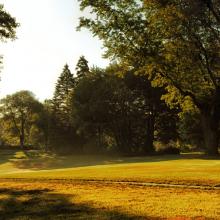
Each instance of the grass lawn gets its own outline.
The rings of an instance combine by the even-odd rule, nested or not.
[[[100,156],[66,156],[64,157],[39,153],[34,151],[32,152],[18,152],[7,152],[0,154],[0,177],[5,178],[33,178],[62,179],[103,180],[126,181],[151,182],[158,183],[167,183],[193,185],[199,185],[220,186],[220,158],[211,159],[199,154],[191,155],[169,156],[162,156],[127,158]]]
[[[163,156],[127,158],[100,156],[60,156],[44,154],[34,151],[30,152],[0,151],[0,219],[180,219],[220,219],[220,162],[219,158],[208,158],[200,154],[191,155],[169,156]],[[177,184],[205,186],[218,186],[208,190],[204,188],[196,189],[187,188],[134,185],[128,182],[168,183]],[[86,180],[99,180],[94,182],[90,182]]]
[[[220,218],[220,191],[216,190],[198,190],[171,188],[150,187],[138,186],[131,186],[127,184],[119,184],[91,183],[69,181],[65,180],[35,181],[26,180],[26,181],[6,181],[0,182],[0,213],[1,219],[28,219],[119,219],[188,219],[192,218],[205,219],[216,219]]]

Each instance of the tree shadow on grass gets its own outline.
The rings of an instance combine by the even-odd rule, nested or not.
[[[65,195],[56,193],[51,191],[47,189],[39,190],[21,190],[4,188],[0,190],[0,219],[3,220],[25,220],[29,219],[33,220],[38,219],[52,220],[63,219],[69,219],[78,220],[83,219],[106,220],[121,220],[148,219],[155,220],[160,218],[151,217],[131,216],[121,213],[117,211],[108,210],[104,208],[96,209],[88,204],[80,204],[74,203],[74,195]]]
[[[154,162],[170,161],[173,160],[183,159],[183,156],[179,155],[167,155],[157,156],[135,157],[123,157],[117,156],[95,155],[74,155],[68,156],[50,155],[38,153],[33,154],[33,152],[25,152],[25,159],[22,158],[17,160],[10,160],[16,168],[22,169],[41,170],[45,169],[47,170],[58,169],[73,168],[89,166],[119,164],[133,163]]]
[[[96,155],[75,155],[61,156],[36,150],[30,151],[23,151],[24,156],[19,158],[15,158],[15,153],[10,155],[11,154],[5,155],[7,156],[1,158],[4,158],[4,162],[11,162],[15,168],[21,169],[36,170],[45,170],[60,169],[81,167],[99,165],[123,164],[130,163],[150,163],[167,161],[187,159],[191,159],[216,160],[220,159],[220,157],[210,157],[203,154],[192,154],[170,155],[161,155],[138,157],[122,157],[118,156]],[[0,164],[3,163],[1,159]]]
[[[14,166],[15,167],[21,169],[25,169],[38,170],[47,169],[51,167],[54,167],[60,160],[55,154],[51,153],[46,153],[42,151],[34,150],[30,150],[32,151],[23,151],[24,157],[25,158],[18,158],[20,159],[15,158],[14,160],[13,157],[10,161]]]
[[[0,164],[5,164],[3,163],[9,162],[10,159],[14,158],[16,151],[17,150],[10,150],[0,149]]]

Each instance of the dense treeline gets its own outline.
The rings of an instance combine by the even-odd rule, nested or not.
[[[29,91],[22,91],[7,97],[1,101],[2,140],[8,143],[16,143],[22,146],[33,145],[60,152],[89,153],[100,153],[117,152],[124,155],[142,155],[153,154],[158,147],[171,147],[187,150],[195,148],[204,149],[211,155],[218,154],[219,142],[220,98],[220,15],[220,3],[216,0],[197,0],[193,1],[187,0],[149,0],[145,1],[127,0],[120,1],[104,0],[91,1],[79,0],[82,10],[89,8],[95,16],[89,18],[81,17],[78,29],[86,28],[101,39],[106,49],[105,57],[111,58],[112,62],[107,68],[103,69],[97,67],[89,68],[88,63],[84,56],[80,57],[73,74],[67,65],[64,66],[63,71],[57,81],[53,98],[40,104]],[[170,151],[177,152],[179,151],[171,148]]]
[[[8,96],[1,100],[1,123],[2,127],[1,138],[6,144],[15,145],[19,145],[24,148],[42,148],[46,150],[52,150],[61,153],[119,153],[123,155],[147,155],[155,153],[156,147],[176,147],[181,141],[181,146],[189,145],[187,149],[196,146],[196,135],[201,135],[201,131],[193,131],[194,137],[187,139],[188,133],[191,133],[191,122],[197,119],[194,114],[183,115],[179,117],[180,110],[178,108],[170,109],[161,98],[165,93],[164,87],[157,88],[152,87],[150,80],[144,75],[137,75],[135,69],[128,69],[124,66],[115,63],[103,69],[97,67],[89,68],[87,60],[83,56],[79,58],[74,75],[70,70],[66,63],[56,83],[53,98],[41,104],[30,91],[21,91]]]
[[[151,81],[153,85],[158,87],[163,86],[167,92],[163,97],[167,103],[171,106],[179,105],[183,111],[193,108],[198,112],[201,122],[203,133],[203,138],[207,153],[211,155],[218,154],[219,140],[220,100],[220,86],[219,82],[220,72],[220,0],[144,0],[140,1],[132,0],[119,1],[105,0],[90,1],[84,0],[80,0],[82,10],[89,8],[95,16],[92,18],[81,18],[79,28],[88,28],[91,32],[102,40],[106,49],[105,56],[124,64],[129,67],[136,67],[143,72]]]

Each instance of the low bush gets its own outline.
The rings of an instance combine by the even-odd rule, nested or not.
[[[158,152],[158,154],[170,154],[175,155],[180,154],[180,149],[176,147],[172,146],[167,146],[169,147],[159,149]]]

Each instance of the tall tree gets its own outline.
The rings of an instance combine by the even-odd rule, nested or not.
[[[70,101],[74,88],[74,80],[73,75],[69,69],[67,63],[64,67],[62,72],[57,81],[55,89],[54,96],[52,102],[52,106],[55,118],[57,118],[59,124],[63,126],[68,129],[71,125],[71,106]]]
[[[78,82],[82,77],[86,76],[89,72],[89,69],[88,62],[84,56],[81,56],[78,61],[76,67],[76,77]]]
[[[82,78],[77,85],[74,92],[73,101],[76,111],[76,115],[79,121],[80,129],[88,138],[88,139],[96,137],[99,148],[103,149],[105,138],[110,139],[114,142],[117,150],[121,153],[128,155],[137,154],[146,155],[154,152],[155,131],[159,129],[162,130],[158,122],[159,114],[164,113],[163,120],[168,117],[165,112],[171,113],[163,101],[160,100],[161,92],[161,88],[152,88],[149,81],[146,76],[138,76],[134,74],[134,71],[127,71],[127,73],[123,73],[124,77],[117,76],[125,71],[121,66],[114,64],[105,69],[92,69],[90,74],[86,77]],[[173,123],[168,123],[172,126],[166,126],[166,132],[163,128],[164,133],[168,134],[171,130],[167,131],[167,128],[173,126]],[[157,136],[164,140],[161,136],[162,131]],[[173,135],[175,130],[175,126],[172,131]],[[165,140],[170,140],[170,137]]]
[[[138,107],[139,111],[135,110],[140,113],[137,115],[137,120],[140,120],[144,123],[140,124],[142,125],[145,139],[144,142],[143,153],[153,153],[155,149],[154,146],[154,142],[157,141],[163,142],[163,144],[168,144],[171,140],[175,141],[177,137],[177,129],[176,125],[177,119],[177,115],[178,109],[169,109],[164,100],[161,100],[161,97],[164,93],[164,88],[156,88],[152,87],[150,81],[146,75],[135,74],[135,70],[123,74],[125,83],[130,91],[136,96],[135,102]]]
[[[189,100],[189,98],[200,111],[203,129],[205,145],[209,154],[218,154],[219,137],[220,105],[220,86],[219,82],[220,72],[220,24],[216,17],[204,1],[197,0],[195,1],[171,1],[161,4],[162,1],[151,1],[156,9],[152,19],[152,29],[159,35],[162,40],[163,44],[158,57],[150,67],[152,73],[156,75],[156,82],[166,84],[169,95],[166,96],[168,102],[172,101],[170,94],[175,93],[175,101]],[[215,11],[219,11],[220,5],[215,3],[211,6],[215,7]],[[146,7],[151,6],[146,1]]]
[[[144,71],[152,81],[155,86],[166,86],[167,95],[163,98],[169,103],[177,103],[182,107],[191,103],[199,109],[203,124],[204,138],[208,154],[218,154],[219,136],[218,130],[220,117],[220,86],[219,81],[220,67],[219,63],[220,57],[220,29],[219,16],[220,6],[219,1],[187,0],[155,0],[137,1],[133,0],[123,1],[100,0],[93,2],[84,0],[80,0],[82,9],[90,7],[97,16],[93,18],[81,18],[79,27],[87,27],[104,42],[104,45],[107,49],[106,56],[118,59],[129,66],[135,66]]]
[[[33,124],[36,123],[36,116],[42,109],[42,105],[35,98],[33,94],[29,91],[21,91],[7,96],[1,100],[1,105],[0,109],[1,113],[1,116],[4,121],[6,121],[11,124],[12,127],[11,127],[14,131],[15,135],[19,138],[20,142],[20,145],[23,149],[26,142],[26,138],[30,133]]]
[[[102,137],[107,136],[112,138],[116,144],[116,148],[120,153],[124,153],[129,154],[136,152],[133,139],[134,134],[131,130],[131,120],[133,113],[129,111],[130,109],[129,105],[133,100],[131,92],[127,89],[124,83],[122,78],[117,77],[111,74],[107,74],[105,70],[93,69],[91,74],[87,76],[82,78],[76,86],[73,98],[73,103],[75,107],[77,117],[80,121],[79,128],[84,134],[86,136],[90,139],[95,137],[97,141],[98,149],[103,149],[104,145]]]
[[[49,102],[47,106],[49,111],[48,112],[50,116],[49,125],[49,133],[48,144],[49,148],[59,151],[63,152],[63,153],[71,151],[71,152],[75,151],[76,152],[79,148],[76,143],[77,143],[77,136],[75,132],[73,116],[72,111],[73,113],[72,98],[75,87],[75,80],[72,73],[70,71],[68,65],[65,65],[62,72],[57,81],[54,96],[51,102]]]

